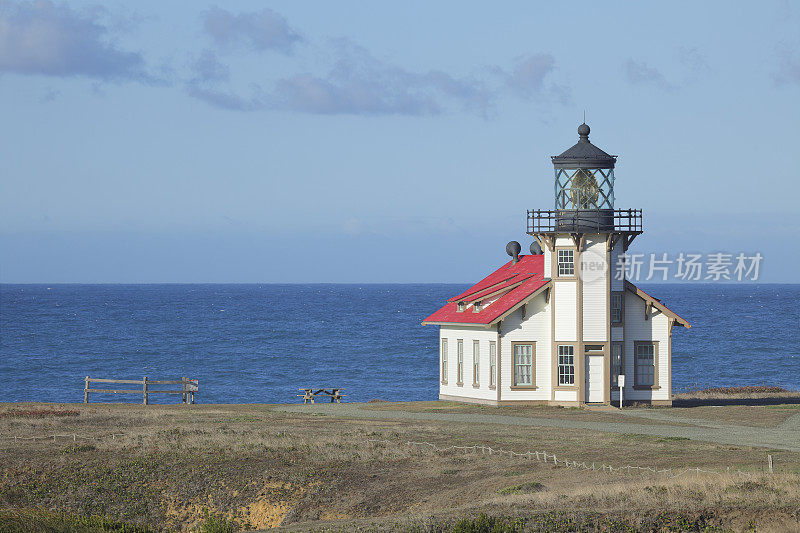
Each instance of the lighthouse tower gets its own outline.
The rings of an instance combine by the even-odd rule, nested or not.
[[[614,190],[616,158],[589,142],[590,127],[584,123],[578,127],[579,142],[551,160],[554,168],[554,208],[527,211],[527,234],[534,238],[529,254],[521,255],[521,245],[514,240],[505,247],[512,259],[459,295],[449,298],[445,305],[421,323],[439,326],[439,399],[500,405],[527,403],[564,405],[605,404],[618,401],[621,392],[624,400],[663,405],[671,405],[671,339],[674,326],[690,327],[689,323],[661,302],[626,280],[623,265],[627,249],[642,230],[642,209],[617,209]]]
[[[618,375],[623,374],[624,328],[623,316],[625,283],[620,258],[637,235],[642,233],[642,209],[615,209],[614,170],[617,157],[607,153],[590,142],[588,125],[584,123],[578,127],[578,142],[562,153],[551,158],[554,168],[554,210],[529,210],[527,233],[536,239],[544,253],[544,276],[552,280],[551,310],[553,354],[556,367],[552,375],[554,399],[576,400],[580,403],[609,403],[617,386]],[[574,376],[564,376],[564,368],[574,370]]]

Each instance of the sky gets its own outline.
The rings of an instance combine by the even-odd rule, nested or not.
[[[791,2],[501,2],[167,2],[23,2],[0,0],[0,283],[298,282],[474,282],[506,261],[505,243],[517,239],[525,250],[533,238],[525,234],[525,209],[552,209],[554,172],[549,158],[574,144],[585,112],[593,143],[616,156],[616,208],[644,208],[644,230],[631,252],[762,253],[761,282],[795,282],[800,253],[800,6]]]

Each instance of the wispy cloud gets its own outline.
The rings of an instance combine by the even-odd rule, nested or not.
[[[386,115],[392,114],[415,115],[430,115],[439,113],[451,104],[485,112],[493,96],[483,82],[474,78],[457,77],[439,70],[424,72],[413,72],[397,65],[379,60],[362,47],[346,39],[332,40],[332,46],[337,58],[332,68],[324,75],[301,73],[281,79],[276,84],[272,100],[273,105],[306,113],[325,114]]]
[[[77,11],[65,5],[57,5],[47,0],[6,4],[0,22],[0,72],[11,72],[19,74],[63,77],[80,76],[107,81],[133,81],[154,82],[160,81],[146,72],[144,60],[140,53],[122,50],[115,44],[108,28],[99,20],[103,10]]]
[[[564,86],[546,82],[556,68],[555,58],[549,54],[535,54],[519,58],[509,74],[504,74],[506,85],[520,97],[527,100],[555,97],[557,101],[565,102],[569,100],[569,90]]]
[[[195,60],[190,63],[190,77],[186,83],[186,91],[188,95],[205,102],[213,107],[235,111],[250,111],[262,109],[264,105],[261,96],[262,90],[256,86],[253,91],[254,95],[250,97],[243,97],[231,91],[220,88],[222,84],[230,80],[230,68],[220,60],[215,51],[206,49]]]
[[[527,100],[566,102],[569,98],[569,90],[549,81],[555,66],[554,58],[544,53],[521,57],[507,70],[496,66],[475,68],[476,75],[457,75],[441,70],[414,71],[389,61],[379,59],[363,47],[347,39],[331,39],[326,47],[334,58],[332,66],[325,73],[303,72],[277,79],[272,89],[259,92],[254,89],[251,97],[240,97],[232,92],[219,90],[218,85],[228,79],[228,69],[213,51],[205,51],[193,65],[194,76],[189,84],[189,94],[214,106],[238,110],[250,110],[266,108],[288,110],[309,114],[336,115],[344,114],[369,116],[388,115],[428,116],[456,110],[465,110],[486,117],[492,113],[494,101],[505,92]]]
[[[678,51],[679,62],[690,72],[690,76],[695,77],[711,72],[711,68],[705,57],[698,48],[694,47],[690,48],[684,47],[680,47]]]
[[[649,65],[644,62],[636,61],[629,59],[623,66],[623,72],[628,82],[634,85],[650,85],[666,91],[673,91],[677,88],[670,83],[658,69]]]
[[[284,17],[271,9],[265,8],[260,11],[235,14],[215,6],[205,12],[204,21],[204,29],[216,44],[224,47],[245,46],[257,51],[272,50],[288,54],[296,43],[301,42],[302,38],[298,32],[291,28]]]

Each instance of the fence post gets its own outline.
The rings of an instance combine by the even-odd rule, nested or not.
[[[148,405],[148,391],[147,378],[148,377],[144,376],[142,381],[143,385],[143,405]]]
[[[768,456],[768,469],[770,474],[774,473],[773,472],[773,457],[770,453]]]
[[[86,376],[85,379],[84,399],[84,403],[89,403],[89,380],[90,380],[89,376]]]
[[[187,385],[186,378],[184,375],[181,379],[182,402],[182,403],[187,404]]]

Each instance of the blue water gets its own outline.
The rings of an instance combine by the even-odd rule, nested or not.
[[[300,386],[345,387],[349,402],[373,399],[428,400],[437,398],[437,327],[422,327],[419,322],[451,296],[465,290],[465,285],[431,284],[312,285],[0,285],[0,401],[82,401],[84,376],[133,379],[174,379],[183,376],[200,379],[199,403],[294,402]],[[642,285],[693,324],[692,330],[676,328],[673,338],[673,388],[678,389],[696,384],[775,384],[800,389],[800,285]],[[96,401],[139,401],[135,396],[96,395]],[[153,396],[154,403],[177,402],[176,396]]]

